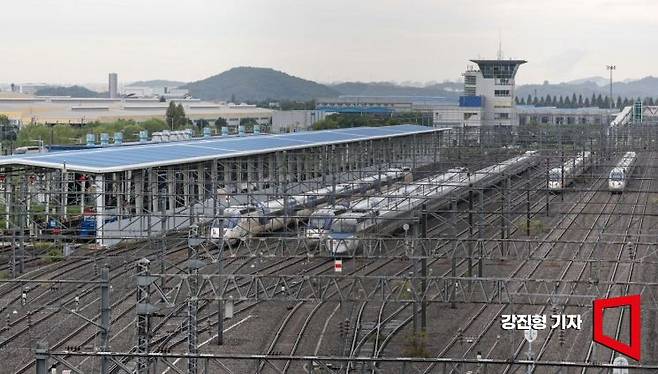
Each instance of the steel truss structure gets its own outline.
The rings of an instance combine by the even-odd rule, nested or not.
[[[0,285],[0,309],[9,315],[0,336],[7,358],[17,352],[30,358],[11,367],[13,371],[46,373],[53,365],[78,373],[227,372],[433,372],[444,373],[491,372],[610,372],[615,354],[592,344],[586,333],[547,331],[531,352],[520,336],[500,331],[500,314],[581,314],[588,329],[593,299],[641,293],[644,318],[650,329],[655,326],[658,287],[655,231],[658,213],[655,179],[658,132],[654,126],[635,125],[612,129],[575,125],[551,127],[532,126],[513,132],[508,129],[454,129],[449,132],[277,151],[266,154],[100,174],[76,171],[65,165],[58,169],[18,165],[4,167],[2,189],[7,268]],[[389,215],[358,236],[358,244],[337,255],[326,241],[309,240],[310,214],[320,209],[353,210],[357,201],[415,201]],[[280,213],[262,213],[259,219],[284,221],[282,228],[249,233],[238,241],[212,237],[212,229],[223,229],[228,208],[254,209],[276,200],[283,202]],[[498,173],[489,183],[469,184],[437,197],[426,192],[455,185],[435,177],[458,169],[470,177],[492,166],[522,155],[527,151],[538,151],[526,169]],[[630,186],[622,195],[611,195],[607,188],[608,173],[624,152],[631,150],[639,154]],[[582,152],[592,152],[587,169],[559,193],[547,189],[549,170],[566,166]],[[622,312],[609,318],[617,339],[627,339],[628,315]],[[293,198],[317,198],[322,189],[322,204],[296,207]],[[658,368],[650,358],[626,368],[651,371]],[[380,175],[394,168],[402,177],[385,181]],[[95,233],[82,230],[84,219],[95,221]],[[572,340],[574,356],[558,356]],[[334,273],[335,260],[342,260],[342,273]],[[647,337],[647,356],[657,350]],[[69,318],[79,321],[75,329],[67,325]]]

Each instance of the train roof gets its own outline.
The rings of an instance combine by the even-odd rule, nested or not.
[[[407,124],[382,127],[364,127],[267,135],[205,139],[133,146],[129,147],[112,147],[97,149],[89,149],[40,154],[0,157],[0,166],[21,165],[94,173],[105,173],[181,164],[253,155],[286,150],[291,150],[328,145],[389,138],[445,131],[450,129]]]

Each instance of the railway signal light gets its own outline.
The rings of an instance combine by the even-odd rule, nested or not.
[[[334,262],[334,271],[338,273],[342,272],[343,267],[342,260],[338,259],[337,258]]]

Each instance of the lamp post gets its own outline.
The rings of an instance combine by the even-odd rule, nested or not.
[[[616,70],[616,65],[606,65],[606,69],[609,71],[610,81],[609,85],[610,95],[610,103],[609,107],[612,113],[613,103],[613,86],[612,88],[613,80],[613,71]]]
[[[610,95],[610,99],[609,108],[610,112],[607,123],[608,122],[612,120],[613,109],[613,97],[612,99],[613,91],[613,71],[616,70],[616,65],[606,65],[606,69],[609,71],[610,81],[609,85]],[[609,141],[608,137],[610,136],[609,132],[610,130],[608,126],[605,133],[606,137],[606,141],[605,139],[606,145],[606,154],[607,152],[607,148],[608,148],[607,144]]]

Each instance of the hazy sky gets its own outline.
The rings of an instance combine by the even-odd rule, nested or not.
[[[146,79],[198,80],[239,65],[270,67],[305,78],[325,82],[353,80],[372,81],[437,81],[458,79],[471,57],[493,58],[496,54],[500,29],[505,57],[528,59],[517,76],[518,83],[553,82],[606,74],[605,64],[617,64],[616,79],[635,78],[658,73],[656,45],[658,41],[658,0],[404,0],[238,0],[3,0],[0,52],[0,82],[46,82],[53,83],[104,82],[109,71],[116,71],[122,82]]]

